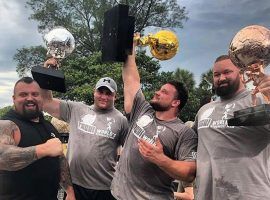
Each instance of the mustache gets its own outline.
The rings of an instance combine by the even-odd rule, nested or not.
[[[223,84],[230,84],[229,81],[225,80],[223,81],[218,82],[218,86],[222,85]]]

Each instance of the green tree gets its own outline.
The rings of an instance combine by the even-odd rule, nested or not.
[[[184,83],[188,91],[189,96],[188,101],[186,105],[183,109],[180,114],[180,117],[184,122],[189,121],[193,121],[195,117],[197,109],[198,109],[199,100],[198,99],[195,90],[195,85],[196,83],[194,79],[194,74],[188,70],[177,68],[174,73],[173,75],[174,79],[183,83]]]
[[[185,85],[189,91],[193,91],[195,87],[195,83],[196,83],[194,79],[194,74],[191,72],[187,70],[183,69],[177,68],[174,73],[174,78],[179,81],[184,83]]]
[[[7,107],[0,108],[0,119],[11,109],[12,109],[13,106],[5,106]]]
[[[211,68],[210,70],[209,70],[201,75],[201,79],[200,81],[199,88],[201,88],[201,89],[206,91],[210,91],[212,90],[213,80],[213,73]]]
[[[184,20],[187,20],[185,7],[181,7],[177,2],[177,0],[134,0],[126,1],[98,0],[51,0],[47,1],[41,0],[27,0],[27,6],[34,12],[29,18],[38,22],[38,29],[40,33],[44,33],[56,26],[62,26],[66,28],[74,35],[76,43],[76,49],[73,54],[80,56],[88,56],[101,50],[101,40],[103,25],[104,12],[119,3],[123,3],[130,6],[130,14],[136,17],[135,30],[140,32],[146,27],[151,26],[164,27],[175,27],[182,28]],[[32,66],[30,62],[37,58],[30,54],[36,55],[36,48],[29,48],[28,50],[24,49],[18,51],[14,57],[14,60],[18,62],[17,70],[20,75],[24,75]],[[39,60],[44,58],[44,54],[33,63],[35,64],[39,63]],[[25,56],[25,60],[21,59]],[[44,53],[44,48],[41,52]],[[32,57],[33,60],[29,59]]]
[[[205,104],[207,100],[208,102],[213,95],[214,95],[213,90],[213,73],[211,69],[201,75],[201,78],[199,86],[197,90],[197,93],[200,97],[200,105]]]
[[[19,77],[21,77],[25,76],[29,69],[30,69],[35,66],[42,66],[46,58],[46,54],[47,50],[42,46],[41,45],[39,46],[33,46],[28,48],[24,47],[20,49],[18,49],[16,54],[14,56],[14,60],[16,60],[18,64],[16,68],[17,74],[18,72]]]

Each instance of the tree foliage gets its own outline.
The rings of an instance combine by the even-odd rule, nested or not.
[[[20,49],[18,49],[16,54],[14,55],[13,59],[17,61],[18,64],[16,70],[20,78],[26,75],[29,69],[30,69],[35,66],[42,66],[46,58],[46,54],[47,50],[42,46],[33,46],[28,48],[24,47]]]
[[[174,78],[179,81],[184,83],[185,85],[189,91],[193,91],[195,87],[195,83],[196,85],[194,78],[194,74],[191,72],[187,70],[183,69],[177,68],[174,73]]]
[[[136,18],[135,25],[135,30],[141,32],[145,28],[149,26],[154,26],[166,28],[174,28],[172,27],[182,28],[182,22],[187,20],[187,13],[185,7],[181,7],[176,0],[138,0],[121,1],[103,0],[27,0],[27,6],[34,12],[29,18],[38,22],[38,29],[40,33],[44,34],[53,28],[53,27],[62,26],[68,29],[74,36],[76,43],[76,48],[74,54],[81,56],[88,56],[101,50],[101,44],[103,27],[104,13],[107,10],[120,3],[126,4],[130,6],[130,14]],[[33,66],[27,63],[33,61],[36,64],[45,57],[44,50],[39,53],[44,55],[38,58],[35,49],[31,48],[24,48],[17,51],[17,52],[13,59],[18,62],[17,70],[20,75],[24,75]],[[31,61],[30,58],[32,53],[33,57]],[[22,59],[25,55],[26,59]]]
[[[0,119],[11,109],[12,109],[13,106],[5,106],[7,107],[0,108]]]

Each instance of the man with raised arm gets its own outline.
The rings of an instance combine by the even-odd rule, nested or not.
[[[13,97],[14,109],[10,110],[3,118],[5,120],[0,120],[0,200],[57,200],[57,196],[59,184],[67,191],[67,200],[74,200],[75,198],[67,161],[63,155],[62,144],[58,138],[59,134],[52,124],[45,120],[42,113],[43,100],[41,96],[39,85],[30,77],[24,77],[15,84]]]
[[[117,149],[124,144],[127,127],[128,126],[126,117],[113,106],[116,99],[117,86],[114,80],[109,77],[102,77],[96,84],[94,92],[94,104],[89,106],[82,102],[66,101],[54,98],[51,91],[47,90],[43,90],[44,100],[44,110],[55,117],[69,123],[70,127],[70,131],[68,145],[67,156],[69,164],[76,198],[82,200],[102,200],[114,200],[114,198],[111,194],[110,188],[117,161]],[[48,65],[55,65],[57,60],[50,59],[45,62],[45,67]]]
[[[188,98],[188,94],[182,83],[175,81],[171,81],[161,86],[160,90],[156,91],[150,103],[146,101],[140,87],[140,78],[135,61],[135,50],[133,54],[128,57],[124,65],[122,73],[124,84],[124,105],[126,113],[129,115],[129,129],[126,141],[122,151],[115,175],[112,184],[112,193],[116,199],[123,200],[153,199],[158,200],[174,200],[173,194],[172,181],[176,179],[192,182],[195,176],[196,163],[195,162],[196,157],[197,139],[195,132],[184,124],[177,116],[186,103]]]

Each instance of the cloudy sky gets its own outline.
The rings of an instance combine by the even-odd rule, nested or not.
[[[168,61],[161,61],[162,71],[173,71],[177,68],[187,69],[194,73],[195,80],[199,83],[200,75],[212,67],[213,62],[217,56],[227,53],[228,45],[235,34],[242,28],[248,25],[257,24],[270,28],[270,5],[269,0],[202,0],[179,0],[180,4],[187,8],[189,20],[184,23],[184,29],[176,30],[180,41],[180,51],[174,58]],[[27,20],[32,11],[24,7],[26,0],[0,0],[0,108],[12,104],[12,89],[15,82],[18,79],[16,71],[16,63],[12,60],[17,48],[33,46],[43,44],[41,35],[37,31],[37,24],[33,21]]]

